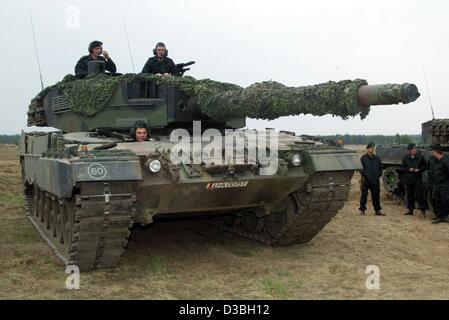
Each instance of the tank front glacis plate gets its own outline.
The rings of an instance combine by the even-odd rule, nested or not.
[[[93,159],[89,161],[79,161],[73,163],[73,180],[77,182],[83,182],[114,181],[137,180],[142,180],[142,175],[140,163],[138,160],[126,159],[120,161],[96,159]]]
[[[224,169],[213,170],[213,166],[199,165],[174,165],[170,163],[168,152],[173,145],[166,137],[153,137],[155,141],[124,143],[119,143],[116,149],[128,149],[139,156],[142,168],[142,181],[138,183],[137,199],[138,207],[154,216],[169,214],[200,214],[258,207],[269,207],[278,203],[288,195],[298,190],[305,189],[309,178],[315,172],[353,171],[361,168],[358,155],[354,152],[326,146],[321,146],[305,141],[298,137],[281,137],[282,145],[278,146],[285,153],[292,152],[302,154],[303,161],[300,167],[294,167],[287,163],[288,157],[280,164],[278,172],[270,176],[259,175],[258,171],[249,166],[240,171],[236,169],[238,165],[233,166],[234,172]],[[163,163],[161,172],[153,173],[149,170],[148,165],[152,154]]]

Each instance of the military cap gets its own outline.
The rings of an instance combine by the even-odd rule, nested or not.
[[[441,144],[433,144],[432,146],[432,150],[435,151],[439,152],[443,152],[443,148],[442,148]]]
[[[414,143],[410,143],[407,148],[407,150],[412,150],[412,149],[416,148],[416,144]]]
[[[375,147],[375,143],[371,143],[373,142],[369,143],[368,144],[366,148],[368,149],[373,148]]]

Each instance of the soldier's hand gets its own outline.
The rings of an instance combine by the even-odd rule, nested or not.
[[[110,56],[108,52],[109,51],[103,50],[103,55],[105,59],[109,60],[110,58]]]

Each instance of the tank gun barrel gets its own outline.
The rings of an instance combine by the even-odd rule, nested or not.
[[[401,103],[406,104],[416,101],[420,96],[417,86],[413,84],[406,83],[404,84],[388,84],[370,85],[366,85],[359,87],[358,91],[358,95],[357,102],[360,107],[365,107],[377,105],[388,105],[397,104]]]
[[[308,86],[296,87],[288,87],[276,82],[267,82],[257,83],[245,88],[227,91],[213,91],[209,90],[199,91],[197,95],[199,108],[203,114],[207,114],[214,119],[226,120],[241,117],[246,117],[260,119],[273,120],[280,117],[305,114],[320,116],[328,115],[337,116],[345,119],[359,115],[363,119],[369,114],[370,106],[381,105],[392,105],[401,103],[406,104],[416,101],[420,95],[416,85],[407,83],[403,84],[391,84],[369,85],[366,80],[358,79],[354,80],[345,80],[337,82],[330,81],[326,83]]]

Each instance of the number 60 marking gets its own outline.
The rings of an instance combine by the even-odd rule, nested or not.
[[[101,179],[105,177],[107,172],[106,168],[103,165],[99,164],[93,164],[88,167],[88,173],[92,178],[97,179]]]

